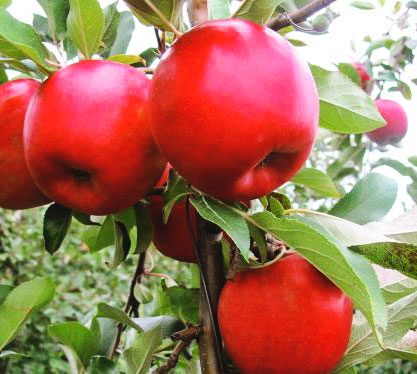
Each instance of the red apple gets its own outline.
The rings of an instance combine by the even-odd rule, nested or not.
[[[382,117],[386,120],[387,124],[366,134],[370,139],[380,145],[393,144],[398,143],[405,135],[408,128],[408,121],[406,113],[400,104],[391,100],[376,99],[375,104]]]
[[[24,209],[46,204],[49,200],[39,191],[28,172],[25,160],[23,146],[23,128],[26,111],[30,100],[41,84],[33,79],[22,79],[8,82],[0,85],[0,193],[0,207],[11,209]]]
[[[278,34],[263,26],[240,19],[223,19],[205,23],[192,29],[177,40],[163,57],[154,74],[151,92],[151,128],[158,145],[174,168],[189,182],[210,195],[228,201],[251,200],[269,193],[290,179],[302,166],[310,154],[318,127],[319,102],[316,87],[308,66],[298,55],[294,47]]]
[[[355,63],[352,63],[352,65],[356,70],[358,73],[360,77],[361,83],[361,87],[364,89],[369,81],[372,79],[362,64],[358,62]]]
[[[218,307],[218,314],[221,333],[228,353],[242,374],[288,374],[292,373],[313,374],[330,374],[342,358],[349,340],[353,310],[351,301],[326,277],[299,255],[292,254],[267,267],[239,272],[233,280],[229,280],[222,291]]]
[[[166,162],[153,141],[149,126],[148,98],[150,82],[144,74],[129,66],[109,61],[90,61],[86,60],[69,66],[56,72],[43,84],[31,103],[25,120],[24,141],[26,158],[29,170],[34,180],[43,193],[58,203],[81,212],[97,215],[104,215],[114,213],[130,206],[142,198],[155,184],[162,172]]]

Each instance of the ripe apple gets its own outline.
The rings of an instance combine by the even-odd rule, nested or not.
[[[11,209],[25,209],[45,204],[49,201],[38,189],[32,179],[27,169],[24,155],[23,144],[23,128],[26,111],[30,100],[41,84],[33,79],[21,79],[8,82],[0,85],[0,193],[0,207]]]
[[[25,120],[24,141],[26,158],[30,173],[41,191],[56,202],[78,211],[96,215],[104,215],[114,213],[130,206],[139,200],[151,189],[162,173],[166,162],[153,141],[149,126],[148,98],[150,82],[144,74],[127,65],[109,61],[93,61],[85,60],[62,69],[52,75],[41,87],[31,103]]]
[[[382,117],[386,120],[387,124],[366,134],[370,139],[380,145],[393,144],[398,143],[405,135],[408,128],[408,121],[406,113],[400,104],[391,100],[376,99],[375,104]]]
[[[355,63],[352,63],[352,66],[355,68],[358,73],[360,77],[361,82],[361,86],[363,89],[366,88],[367,83],[372,79],[362,64],[358,62]]]
[[[239,272],[233,280],[227,281],[219,299],[218,314],[221,333],[228,353],[242,374],[266,373],[271,374],[297,373],[308,374],[330,374],[342,358],[349,340],[353,310],[352,302],[327,278],[298,254],[286,255],[275,263],[261,269],[255,269]]]
[[[194,244],[190,236],[188,226],[185,202],[177,202],[173,207],[167,223],[163,224],[163,213],[162,209],[164,205],[163,196],[151,196],[148,198],[150,202],[149,211],[153,227],[153,241],[158,250],[164,255],[180,261],[192,263],[197,263],[197,259],[195,255]],[[160,179],[154,187],[161,187],[167,183],[171,166],[168,162]],[[197,232],[196,223],[196,210],[190,203],[190,220],[194,234]]]
[[[263,26],[240,19],[221,19],[199,25],[179,38],[164,55],[154,74],[150,100],[151,110],[151,128],[156,142],[172,166],[189,182],[208,194],[226,201],[239,201],[255,199],[269,193],[290,179],[301,167],[309,156],[318,128],[319,103],[316,87],[308,66],[298,55],[294,47],[278,34]]]

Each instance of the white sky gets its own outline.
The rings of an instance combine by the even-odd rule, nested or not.
[[[385,5],[382,9],[377,0],[372,0],[378,8],[371,10],[360,10],[349,6],[350,1],[338,0],[330,7],[340,15],[332,24],[327,34],[318,36],[297,32],[293,33],[291,37],[306,41],[309,46],[297,48],[308,62],[330,69],[334,69],[334,63],[358,61],[366,50],[367,44],[362,41],[367,34],[373,39],[380,38],[388,29],[392,22],[386,16],[392,16],[392,10],[397,0],[387,0]],[[409,121],[409,130],[402,142],[400,148],[390,147],[388,152],[382,153],[380,157],[391,157],[404,162],[409,156],[417,156],[417,149],[414,143],[417,138],[417,86],[410,82],[410,79],[417,78],[417,57],[413,66],[409,66],[403,79],[410,85],[414,99],[406,101],[399,92],[385,93],[382,98],[395,100],[403,106],[407,113]],[[151,46],[156,46],[153,28],[144,26],[136,22],[136,29],[128,49],[128,54],[137,54]],[[14,0],[12,4],[8,9],[15,17],[24,22],[31,24],[33,13],[44,14],[43,10],[35,0]],[[405,192],[405,186],[409,179],[398,174],[388,167],[381,167],[378,171],[397,180],[400,186],[400,198],[388,218],[396,215],[402,211],[401,200],[405,201],[408,206],[414,205]],[[413,16],[413,23],[417,24],[417,11],[411,10],[410,12]],[[110,4],[113,0],[100,0],[103,6]],[[119,10],[126,10],[124,3],[119,1]],[[356,52],[351,49],[352,42],[355,46]],[[414,29],[414,39],[417,39],[417,33]],[[399,32],[394,38],[403,35]],[[377,55],[379,59],[383,55]],[[380,155],[373,155],[374,158]]]

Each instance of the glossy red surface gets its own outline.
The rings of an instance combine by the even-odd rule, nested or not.
[[[223,200],[250,200],[267,194],[290,179],[302,166],[309,155],[315,138],[318,126],[319,103],[315,84],[307,64],[301,60],[296,51],[287,41],[276,33],[260,25],[238,19],[209,21],[192,29],[175,42],[165,55],[155,71],[151,93],[151,109],[152,129],[156,142],[170,163],[186,180],[205,192]]]
[[[110,214],[125,209],[141,199],[154,185],[162,173],[166,162],[153,141],[149,126],[148,98],[150,82],[145,75],[130,66],[108,61],[90,61],[86,60],[69,66],[53,74],[41,87],[31,104],[25,123],[24,140],[26,157],[30,173],[41,190],[52,199],[63,205],[81,212],[98,215]]]
[[[386,120],[387,124],[385,126],[372,131],[366,134],[370,139],[380,145],[393,144],[398,142],[406,135],[408,127],[408,122],[407,115],[401,105],[394,101],[389,100],[375,99],[375,104],[382,117]]]
[[[364,67],[361,63],[357,62],[352,64],[357,71],[360,77],[361,81],[361,87],[364,89],[367,83],[371,78],[367,71],[366,71]]]
[[[352,303],[334,284],[299,255],[292,254],[265,268],[240,272],[233,280],[228,280],[219,299],[218,314],[221,332],[227,352],[243,374],[330,374],[343,356],[349,339],[353,310]]]
[[[30,100],[41,84],[33,79],[22,79],[8,82],[0,85],[0,207],[11,209],[24,209],[46,204],[49,200],[39,191],[28,172],[24,156],[23,143],[23,128],[26,111]]]
[[[193,242],[190,236],[187,222],[186,207],[185,202],[180,202],[175,204],[170,214],[167,224],[163,224],[163,215],[162,211],[163,205],[163,200],[162,196],[151,196],[149,199],[151,203],[149,207],[150,215],[153,226],[153,241],[158,250],[164,255],[180,261],[192,263],[198,263],[195,255]],[[196,211],[194,207],[190,206],[190,218],[193,231],[196,235]]]

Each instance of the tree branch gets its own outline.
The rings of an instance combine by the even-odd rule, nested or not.
[[[299,23],[305,21],[309,17],[322,9],[327,7],[336,0],[314,0],[303,7],[289,14],[284,13],[267,23],[268,27],[276,31],[291,25],[290,19],[295,23]]]

